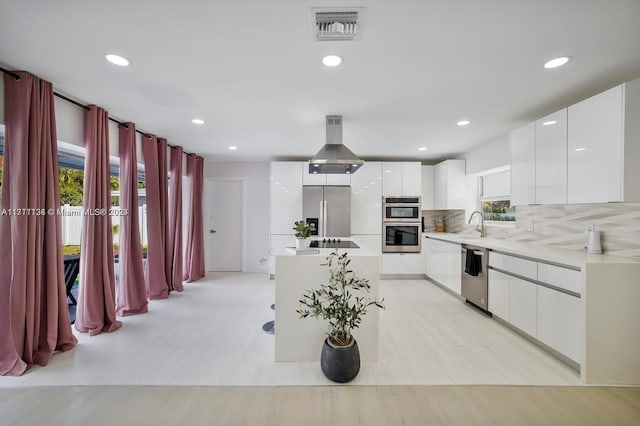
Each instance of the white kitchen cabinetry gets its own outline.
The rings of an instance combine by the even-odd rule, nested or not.
[[[382,274],[404,275],[408,274],[415,275],[420,275],[422,272],[422,266],[421,253],[382,253]]]
[[[583,273],[578,270],[491,251],[489,257],[489,311],[575,362],[581,364],[584,344],[584,310],[580,296],[583,292]]]
[[[427,277],[431,268],[429,256],[431,239],[423,235],[421,249],[422,259],[423,272]]]
[[[308,163],[303,163],[303,185],[321,185],[323,186],[327,185],[332,186],[347,186],[351,185],[351,174],[318,174],[309,173]],[[358,173],[362,170],[360,169],[356,172]]]
[[[421,168],[422,177],[421,175],[422,185],[421,189],[422,193],[421,200],[422,206],[422,210],[430,210],[434,209],[434,166],[430,165],[422,165]]]
[[[508,315],[504,317],[498,313],[498,316],[530,335],[536,338],[537,328],[537,284],[514,276],[515,275],[535,280],[537,279],[537,262],[522,258],[494,252],[489,253],[489,265],[493,268],[497,268],[502,271],[490,270],[489,281],[489,288],[499,289],[501,293],[506,290],[505,283],[508,283],[508,297],[503,294],[498,296],[498,300],[493,301],[489,294],[489,303],[490,311],[495,306],[493,302],[497,303],[498,310],[503,310],[504,316],[504,301],[508,298]],[[492,278],[497,281],[492,283]]]
[[[293,226],[294,222],[302,219],[302,199],[303,165],[307,163],[299,162],[271,162],[271,168],[270,185],[271,189],[270,206],[270,234],[290,235],[294,235]]]
[[[382,231],[382,162],[364,162],[366,163],[351,176],[351,234],[361,234],[378,235],[378,239]]]
[[[382,195],[391,196],[416,196],[422,193],[421,187],[422,183],[421,170],[421,164],[418,162],[382,162],[382,169],[383,171],[382,176],[383,178]]]
[[[584,315],[580,298],[538,285],[537,290],[537,338],[545,344],[578,363],[582,363],[583,343],[583,319]]]
[[[465,160],[447,160],[435,165],[434,170],[434,208],[438,210],[455,209],[465,209],[466,205],[466,177]]]
[[[422,193],[422,174],[421,163],[417,162],[402,162],[402,195],[413,196],[420,196]]]
[[[535,121],[535,204],[567,204],[567,110],[566,108]]]
[[[526,205],[535,203],[535,123],[528,124],[510,132],[511,162],[511,196],[510,201],[511,205]]]
[[[510,276],[494,270],[489,270],[488,281],[488,310],[494,315],[508,322],[509,320],[509,284]]]
[[[640,161],[640,119],[640,79],[613,88],[576,104],[568,108],[568,203],[625,202],[640,200],[640,169],[638,165]]]
[[[393,196],[402,195],[402,162],[382,162],[382,170],[383,184],[382,191],[383,195],[388,195]]]
[[[425,254],[426,272],[426,276],[448,288],[455,293],[461,295],[461,283],[462,273],[461,266],[462,259],[461,244],[449,242],[433,239],[429,239],[427,251]]]
[[[527,281],[514,277],[510,277],[509,282],[509,322],[533,337],[537,337],[537,285]]]

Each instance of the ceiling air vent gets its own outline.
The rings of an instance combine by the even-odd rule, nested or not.
[[[358,11],[316,11],[315,16],[315,28],[316,38],[318,41],[347,40],[353,40],[357,33],[357,27]]]

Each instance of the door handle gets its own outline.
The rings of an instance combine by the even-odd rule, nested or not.
[[[212,234],[216,233],[216,231],[212,229],[210,231],[211,235]]]

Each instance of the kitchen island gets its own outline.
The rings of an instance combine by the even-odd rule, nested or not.
[[[275,361],[311,362],[320,360],[320,355],[328,324],[326,320],[311,318],[300,318],[296,311],[299,307],[299,301],[308,289],[316,289],[322,284],[328,282],[330,275],[328,266],[321,266],[326,262],[326,258],[334,249],[319,249],[319,254],[299,255],[285,251],[276,254],[275,265],[276,308],[275,313],[276,328],[275,339]],[[339,253],[347,252],[351,260],[350,267],[358,277],[368,279],[372,289],[367,295],[372,298],[379,298],[380,259],[378,255],[364,248],[337,249]],[[353,334],[358,343],[362,362],[378,360],[378,323],[379,309],[370,306],[360,326]]]

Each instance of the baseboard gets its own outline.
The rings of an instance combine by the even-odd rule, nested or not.
[[[411,280],[424,279],[424,275],[422,274],[380,274],[380,279],[383,280]]]

